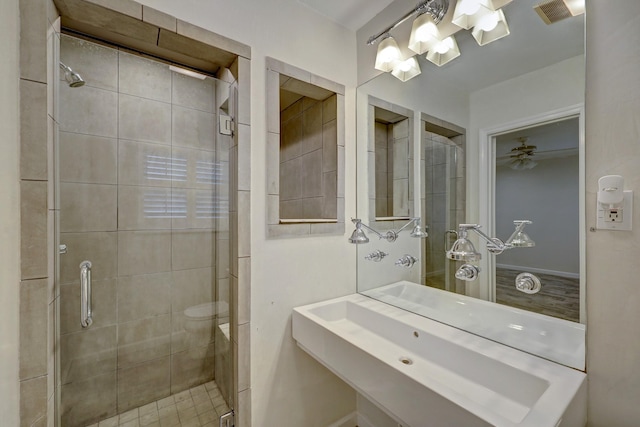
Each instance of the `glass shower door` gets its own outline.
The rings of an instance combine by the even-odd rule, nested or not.
[[[165,422],[174,425],[209,425],[230,409],[231,371],[229,271],[229,153],[232,137],[218,133],[218,117],[225,112],[230,84],[212,78],[196,79],[171,70],[167,64],[95,42],[64,35],[61,39],[60,60],[83,78],[85,85],[72,87],[61,77],[59,89],[60,124],[56,148],[57,168],[58,238],[65,249],[59,256],[57,343],[58,424],[65,427],[88,426],[102,421],[109,425],[145,425]]]
[[[455,278],[456,262],[446,259],[445,250],[446,234],[447,230],[456,230],[459,223],[464,223],[465,211],[464,135],[460,135],[448,137],[426,130],[426,122],[423,122],[421,168],[423,172],[422,180],[424,194],[422,194],[424,216],[423,221],[429,228],[429,239],[423,239],[423,259],[422,283],[428,286],[459,293],[465,293],[465,283]]]

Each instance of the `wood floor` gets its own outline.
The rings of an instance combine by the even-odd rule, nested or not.
[[[502,304],[572,321],[578,322],[580,310],[579,285],[579,279],[574,279],[545,274],[536,274],[542,285],[541,290],[536,294],[529,295],[517,290],[515,286],[515,278],[521,271],[496,268],[496,302]]]

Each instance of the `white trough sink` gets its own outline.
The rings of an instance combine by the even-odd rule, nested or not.
[[[579,370],[585,370],[585,341],[586,327],[582,324],[527,311],[421,285],[406,281],[401,281],[363,292],[363,294],[373,298],[475,334]]]
[[[298,345],[406,427],[457,426],[472,427],[476,426],[583,427],[586,421],[586,399],[585,374],[440,323],[358,294],[296,308],[293,313],[293,336]]]

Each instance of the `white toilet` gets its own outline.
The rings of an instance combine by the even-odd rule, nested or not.
[[[187,348],[201,347],[213,340],[213,336],[216,316],[221,317],[228,317],[228,302],[209,302],[189,307],[184,310],[184,329],[186,333],[185,342]]]

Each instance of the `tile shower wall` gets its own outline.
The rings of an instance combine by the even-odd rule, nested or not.
[[[305,96],[281,112],[280,185],[280,219],[337,219],[337,109],[336,102],[338,98],[334,95],[323,101],[318,101]]]
[[[228,218],[219,218],[228,212],[228,192],[220,191],[229,183],[217,179],[228,174],[228,159],[216,159],[216,134],[215,82],[210,79],[202,81],[170,72],[167,66],[141,57],[63,35],[60,60],[80,72],[88,83],[79,89],[60,85],[60,239],[69,249],[60,259],[60,374],[62,402],[61,412],[62,426],[85,425],[214,379],[214,320],[203,321],[205,328],[185,318],[185,309],[216,300],[216,280],[228,283],[227,266],[216,271],[214,259],[228,263],[228,257],[218,256],[215,243],[225,239],[228,254]],[[79,324],[79,263],[85,259],[92,261],[94,325],[83,331]],[[227,235],[218,237],[216,226],[220,226]],[[217,147],[228,156],[228,147]],[[221,303],[218,309],[229,312]]]
[[[458,224],[464,222],[465,202],[465,192],[463,136],[454,137],[450,139],[432,132],[424,131],[422,135],[422,164],[424,189],[423,200],[424,205],[423,210],[431,238],[424,241],[426,258],[425,284],[445,290],[447,267],[448,261],[444,255],[445,250],[443,237],[446,230],[456,229]],[[451,287],[456,281],[452,275],[449,279],[450,286],[446,289],[464,293],[464,282],[456,283],[456,289]],[[462,289],[457,288],[462,285]]]
[[[392,124],[375,123],[375,167],[376,217],[409,216],[409,118]]]

